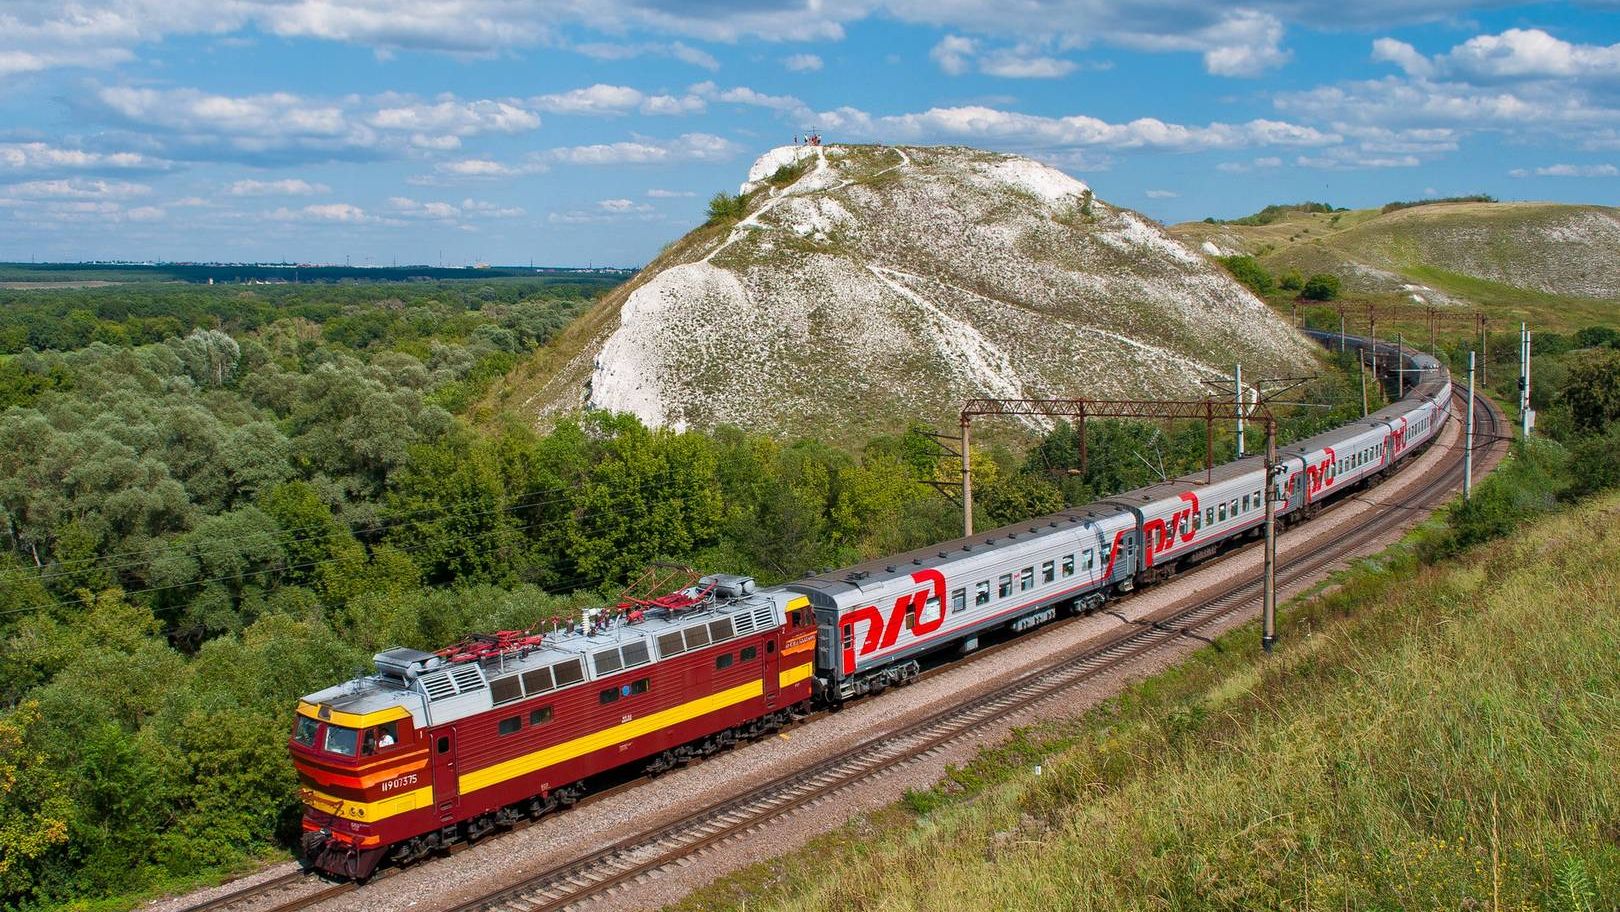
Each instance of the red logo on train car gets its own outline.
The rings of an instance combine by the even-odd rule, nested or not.
[[[916,618],[911,628],[914,635],[923,636],[933,632],[943,625],[947,600],[945,579],[942,573],[934,568],[912,573],[914,583],[923,584],[921,588],[897,597],[886,620],[877,605],[869,605],[850,612],[843,618],[842,633],[845,671],[853,670],[857,651],[854,642],[854,626],[865,621],[868,625],[858,653],[863,656],[894,645],[909,613]],[[924,609],[930,598],[936,599],[939,609],[932,617],[924,617]]]
[[[1334,448],[1324,448],[1325,456],[1320,463],[1306,466],[1308,497],[1320,494],[1327,487],[1331,487],[1334,481],[1334,474],[1329,471],[1336,459],[1336,454]]]
[[[1400,425],[1398,429],[1393,430],[1391,437],[1392,438],[1391,455],[1399,455],[1406,447],[1406,442],[1407,420],[1404,416],[1399,419]]]
[[[1186,491],[1179,496],[1186,506],[1171,515],[1168,519],[1156,518],[1144,523],[1144,537],[1147,562],[1150,567],[1154,556],[1169,550],[1175,546],[1179,528],[1180,542],[1190,542],[1195,536],[1192,519],[1200,510],[1197,494]]]

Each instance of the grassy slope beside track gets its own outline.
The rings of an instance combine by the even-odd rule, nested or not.
[[[1332,594],[1293,604],[1283,615],[1283,648],[1262,663],[1252,624],[1074,722],[1034,727],[901,806],[861,819],[796,853],[741,873],[683,901],[681,909],[1210,909],[1281,908],[1598,910],[1620,908],[1620,658],[1620,496],[1608,496],[1436,565],[1418,560],[1438,523],[1345,575]]]

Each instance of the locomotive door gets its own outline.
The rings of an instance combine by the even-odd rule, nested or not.
[[[779,670],[778,635],[773,635],[764,642],[764,653],[761,659],[761,669],[763,689],[766,708],[775,708],[780,683]]]
[[[435,731],[433,747],[433,784],[435,804],[442,819],[449,818],[459,799],[459,785],[456,758],[455,732],[453,726]]]

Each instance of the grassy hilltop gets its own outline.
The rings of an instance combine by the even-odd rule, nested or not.
[[[1465,312],[1482,309],[1502,328],[1526,319],[1539,328],[1561,331],[1620,320],[1620,211],[1610,207],[1528,202],[1457,201],[1359,210],[1331,210],[1326,207],[1278,206],[1232,222],[1190,222],[1171,227],[1171,234],[1210,255],[1250,255],[1274,275],[1332,273],[1342,278],[1346,300],[1422,308],[1429,304]],[[1403,321],[1408,329],[1423,325],[1422,316],[1409,316]]]

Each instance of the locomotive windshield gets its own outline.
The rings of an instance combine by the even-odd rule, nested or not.
[[[327,752],[350,757],[355,756],[359,732],[355,729],[340,727],[329,723],[326,728],[324,747]]]
[[[300,744],[313,749],[319,723],[315,719],[305,716],[298,716],[293,737]]]

